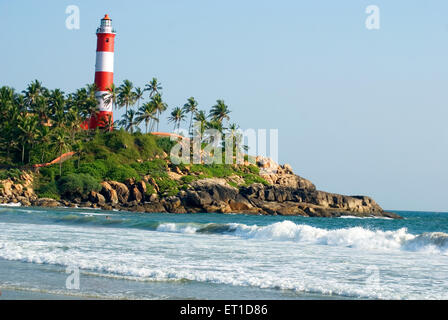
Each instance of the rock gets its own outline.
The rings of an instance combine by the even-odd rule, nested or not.
[[[138,187],[136,186],[132,186],[130,190],[130,195],[129,199],[137,201],[139,204],[142,201],[143,197],[143,196]]]
[[[13,183],[12,181],[8,179],[9,180],[4,180],[0,182],[2,187],[1,189],[0,187],[0,194],[4,197],[12,197],[13,193],[12,192],[12,187]]]
[[[183,174],[179,167],[177,165],[175,168],[175,172],[180,175],[184,175]]]
[[[117,193],[108,182],[102,182],[101,184],[102,188],[101,193],[105,198],[107,202],[114,204],[116,204],[119,202]],[[80,202],[81,201],[77,202],[80,203]]]
[[[181,199],[185,206],[197,208],[203,208],[206,206],[211,204],[213,200],[208,192],[204,191],[187,190]]]
[[[114,181],[108,181],[109,185],[116,191],[118,197],[118,201],[121,203],[126,203],[128,200],[130,192],[126,185],[122,183]]]
[[[244,178],[241,177],[235,174],[232,175],[226,178],[228,180],[226,181],[232,182],[239,186],[245,184],[245,182]]]
[[[53,199],[49,198],[38,198],[33,204],[33,206],[50,207],[60,207],[61,205],[62,204]]]
[[[164,213],[166,212],[165,208],[161,203],[157,201],[157,202],[146,203],[143,205],[145,212],[152,213]]]
[[[179,180],[183,177],[181,176],[183,175],[170,171],[168,172],[167,173],[170,178],[170,179],[175,180]],[[176,168],[178,168],[177,166]]]
[[[181,201],[178,197],[174,196],[169,196],[161,201],[161,202],[164,206],[167,212],[175,212],[176,209],[181,206]]]
[[[100,207],[104,210],[111,211],[113,210],[113,207],[109,205],[105,204]]]
[[[241,212],[250,211],[254,208],[252,204],[244,197],[242,195],[238,194],[235,200],[230,200],[229,205],[233,213],[234,212]]]
[[[106,201],[105,197],[101,194],[97,192],[93,191],[91,191],[89,195],[89,199],[92,203],[97,204],[101,206],[105,204],[106,202]]]
[[[161,191],[160,190],[159,187],[154,178],[149,175],[148,175],[143,178],[144,180],[145,181],[154,187],[154,189],[157,193]]]
[[[215,178],[208,178],[206,179],[196,180],[191,183],[191,186],[194,190],[208,193],[213,201],[220,202],[228,203],[231,199],[235,199],[238,193],[238,189],[235,188],[229,185],[225,179]],[[200,196],[205,196],[205,194],[201,192]]]
[[[87,201],[82,203],[78,206],[81,208],[83,208],[92,207],[92,203],[89,201]]]
[[[18,199],[16,200],[22,204],[22,206],[31,206],[31,202],[29,201],[27,197],[19,196],[15,199]]]
[[[142,180],[140,181],[135,185],[137,186],[139,190],[143,195],[146,194],[147,190],[147,187],[145,181]]]

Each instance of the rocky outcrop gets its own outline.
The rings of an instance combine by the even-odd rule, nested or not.
[[[31,205],[31,202],[35,201],[37,198],[33,189],[34,176],[31,172],[23,171],[19,179],[8,179],[0,181],[0,203],[20,203],[25,206]]]
[[[91,191],[88,197],[58,201],[46,198],[38,199],[32,190],[32,180],[27,176],[19,183],[10,180],[2,182],[0,190],[0,202],[19,202],[26,206],[30,205],[47,207],[70,206],[101,208],[108,210],[115,209],[139,212],[149,212],[191,213],[204,212],[257,214],[272,215],[296,215],[314,217],[332,217],[344,215],[363,216],[382,216],[394,218],[399,218],[396,214],[385,212],[372,198],[365,196],[348,196],[321,191],[316,189],[315,185],[310,181],[294,174],[289,164],[279,165],[267,158],[260,158],[256,160],[260,170],[260,176],[264,178],[267,184],[256,183],[249,186],[244,186],[245,180],[236,175],[223,178],[209,178],[192,181],[186,190],[182,190],[176,195],[161,197],[158,186],[154,178],[149,175],[137,182],[133,179],[128,179],[123,183],[115,181],[106,181],[101,183],[101,190],[97,192]],[[170,171],[171,177],[175,180],[187,173],[180,171],[177,167],[176,172]],[[155,194],[148,194],[148,190],[154,190]]]

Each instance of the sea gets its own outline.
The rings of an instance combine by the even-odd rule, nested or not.
[[[65,208],[56,209],[0,206],[0,299],[294,299],[448,299],[448,213],[397,211],[404,219],[342,217],[338,218],[321,218],[227,214],[164,214]]]

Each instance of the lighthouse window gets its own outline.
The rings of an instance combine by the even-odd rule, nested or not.
[[[109,38],[106,38],[106,42],[109,42]]]

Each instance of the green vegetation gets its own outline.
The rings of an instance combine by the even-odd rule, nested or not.
[[[0,171],[0,180],[5,180],[10,179],[14,181],[20,181],[21,179],[22,171],[18,169],[14,168],[6,170],[5,169],[1,170]]]
[[[131,81],[126,80],[119,86],[112,85],[102,98],[106,103],[110,103],[116,108],[125,108],[123,118],[113,123],[108,120],[95,130],[88,130],[89,121],[84,121],[97,112],[98,102],[95,97],[96,85],[89,85],[66,95],[61,89],[48,90],[36,79],[21,94],[6,85],[0,88],[0,164],[4,169],[0,169],[0,180],[11,179],[19,182],[22,168],[29,168],[35,164],[47,163],[67,152],[74,151],[75,155],[69,159],[53,165],[41,168],[36,176],[34,188],[38,196],[58,199],[63,198],[86,197],[90,191],[100,191],[100,182],[111,180],[124,182],[128,179],[151,181],[147,186],[147,194],[153,194],[157,190],[162,195],[174,195],[196,180],[204,178],[225,178],[234,186],[248,185],[255,182],[266,183],[259,175],[259,169],[255,166],[184,164],[174,165],[166,158],[177,141],[150,135],[154,130],[158,130],[160,115],[168,109],[168,105],[162,98],[162,85],[154,78],[142,89],[134,86]],[[221,146],[227,136],[235,140],[242,139],[237,133],[238,125],[229,123],[230,110],[223,100],[219,100],[209,111],[199,110],[198,102],[191,96],[183,106],[173,108],[168,119],[178,130],[182,122],[189,121],[189,136],[199,132],[202,136],[201,145],[210,142],[210,136],[204,135],[205,129],[218,129],[222,136]],[[176,172],[183,171],[181,179],[171,179],[169,171]],[[144,102],[146,92],[148,92],[148,100]],[[238,183],[231,177],[238,176]],[[140,127],[144,126],[144,134]]]
[[[87,196],[90,191],[100,191],[101,187],[98,180],[87,174],[81,173],[79,174],[71,173],[58,180],[57,186],[60,194],[68,198],[79,196]]]

